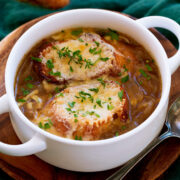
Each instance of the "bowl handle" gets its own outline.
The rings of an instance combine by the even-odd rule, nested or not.
[[[37,133],[28,141],[23,144],[17,145],[11,145],[1,142],[0,143],[0,153],[3,153],[8,155],[17,156],[25,156],[34,154],[42,151],[46,149],[47,147],[45,140],[42,139],[41,135]],[[1,97],[0,98],[0,114],[2,114],[9,111],[8,101],[7,94],[6,94]]]
[[[175,71],[180,65],[180,25],[178,24],[174,21],[168,18],[159,16],[148,16],[150,17],[146,17],[136,20],[136,21],[146,27],[146,28],[157,27],[166,29],[170,31],[177,37],[179,45],[178,52],[177,50],[176,54],[169,58],[168,57],[168,62],[170,69],[172,75]]]

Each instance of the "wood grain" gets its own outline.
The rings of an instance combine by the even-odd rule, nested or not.
[[[117,168],[112,170],[100,172],[92,173],[86,173],[74,172],[61,169],[48,164],[44,162],[35,156],[18,157],[14,157],[2,154],[0,154],[0,168],[6,172],[7,174],[15,179],[21,180],[28,179],[38,179],[49,180],[53,179],[70,180],[102,180],[106,178],[119,168]],[[179,157],[180,153],[180,140],[175,138],[171,138],[161,144],[153,151],[140,163],[129,173],[125,179],[131,180],[132,179],[147,180],[151,180],[156,179],[165,172],[172,163]],[[9,54],[13,46],[18,39],[27,29],[40,20],[47,16],[43,16],[27,23],[23,25],[14,31],[0,42],[0,96],[5,93],[4,80],[4,75],[5,67],[7,60]],[[7,113],[0,116],[0,140],[9,144],[21,144],[15,133],[10,122],[9,117]],[[173,74],[172,79],[171,89],[170,96],[170,105],[180,94],[180,66],[177,71]],[[169,58],[174,54],[175,54],[176,50],[172,44],[162,35],[154,29],[150,29],[159,40],[165,49]]]

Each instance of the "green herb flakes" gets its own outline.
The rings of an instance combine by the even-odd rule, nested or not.
[[[101,78],[96,79],[102,84],[105,89],[105,81]]]
[[[109,60],[109,57],[105,57],[105,58],[100,57],[100,60],[105,62]]]
[[[139,69],[139,71],[143,77],[144,76],[148,81],[151,77],[147,74],[146,73],[143,69]]]
[[[96,41],[93,42],[98,46],[96,47],[99,47],[100,43]]]
[[[70,72],[73,72],[74,71],[71,65],[70,67]]]
[[[43,127],[42,122],[39,122],[38,126],[43,129]]]
[[[29,83],[27,83],[26,86],[30,89],[31,89],[35,86],[33,84]]]
[[[84,42],[84,40],[80,38],[77,39],[81,42]]]
[[[125,130],[127,128],[124,124],[122,127],[121,125],[121,130]]]
[[[16,101],[21,102],[25,102],[27,101],[23,99],[19,99]]]
[[[50,71],[49,74],[53,76],[57,76],[61,77],[61,72],[57,71],[57,72]]]
[[[80,135],[79,138],[76,134],[75,139],[76,140],[78,140],[82,141],[82,137]]]
[[[123,91],[122,89],[119,93],[118,91],[118,96],[120,100],[121,101],[122,101],[124,92]]]
[[[107,32],[106,35],[110,36],[112,40],[119,40],[119,36],[117,32],[116,31],[109,28],[108,30],[109,30],[108,34]]]
[[[75,29],[77,30],[73,30],[71,33],[72,35],[77,36],[81,34],[83,32],[82,29]]]
[[[117,132],[116,131],[115,136],[119,136],[119,132]]]
[[[53,65],[52,59],[50,59],[46,62],[46,66],[50,69],[53,69],[54,67],[54,63]]]
[[[100,92],[99,91],[99,89],[97,88],[92,88],[88,90],[93,91],[96,93]]]
[[[42,59],[41,58],[31,57],[31,59],[38,62],[42,62]]]
[[[74,102],[68,102],[68,105],[72,108],[73,108],[76,102],[72,101]]]
[[[47,121],[44,125],[44,129],[49,129],[50,127],[50,125]]]
[[[74,122],[77,123],[78,121],[78,119],[74,119]]]
[[[112,110],[114,107],[113,106],[108,104],[107,107],[108,110]]]
[[[22,91],[24,96],[28,95],[30,92],[30,91],[23,88],[21,89]]]
[[[124,83],[128,81],[129,79],[129,75],[124,76],[122,79],[121,77],[121,82]]]
[[[24,81],[32,81],[33,80],[32,76],[29,76],[25,78]]]
[[[96,102],[100,107],[102,107],[102,103],[100,99],[97,99]]]
[[[146,67],[148,71],[152,71],[152,69],[150,65],[146,64]]]
[[[55,88],[55,93],[59,93],[60,91],[58,87]]]
[[[57,97],[64,97],[64,95],[61,91],[58,95],[55,96]]]

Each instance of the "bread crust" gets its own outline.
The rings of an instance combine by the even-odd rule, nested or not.
[[[79,43],[79,40],[70,40],[61,42],[57,41],[44,46],[40,47],[40,51],[37,57],[42,59],[42,62],[34,62],[34,69],[42,78],[54,83],[58,84],[67,83],[67,81],[72,80],[80,81],[85,80],[97,78],[105,74],[117,75],[118,73],[122,71],[122,67],[125,60],[124,56],[115,50],[111,45],[107,43],[98,35],[94,33],[83,33],[80,38],[84,41]],[[77,63],[72,62],[68,65],[66,61],[70,60],[66,57],[59,58],[57,52],[65,47],[72,46],[72,50],[75,46],[75,50],[81,47],[82,56],[86,61],[90,57],[90,63],[95,63],[88,68],[86,68],[87,62],[80,61],[84,64],[79,66]],[[61,77],[54,76],[49,74],[50,70],[46,65],[48,59],[52,59],[54,66],[53,70],[54,72],[58,71],[61,72]],[[97,48],[97,51],[101,49],[101,55],[104,58],[109,58],[105,61],[99,60],[100,55],[96,54],[91,54],[89,51],[94,48]],[[100,44],[98,48],[94,42],[98,42]],[[71,65],[73,72],[69,71]],[[54,49],[55,46],[58,49]],[[88,46],[85,45],[88,44]]]
[[[97,81],[94,80],[87,83],[89,84],[84,84],[77,86],[67,88],[62,91],[63,96],[56,95],[51,102],[47,105],[43,111],[43,114],[46,114],[52,121],[54,126],[61,136],[73,139],[77,137],[82,137],[83,140],[96,140],[100,139],[107,133],[111,130],[114,124],[123,123],[127,122],[128,116],[128,102],[126,94],[122,87],[114,81],[105,81],[105,87]],[[93,103],[89,100],[89,95],[85,96],[88,97],[82,103],[80,98],[75,98],[80,95],[78,93],[82,91],[91,94],[94,99]],[[123,91],[122,100],[118,96],[118,92],[120,92]],[[94,88],[97,89],[98,87],[99,91],[97,93],[89,90]],[[71,107],[67,104],[70,102],[75,102],[74,107]],[[97,99],[100,99],[102,107],[98,106]],[[74,114],[78,115],[76,118]],[[111,95],[111,101],[109,99]],[[94,109],[94,105],[97,107]],[[107,107],[109,106],[113,109]]]

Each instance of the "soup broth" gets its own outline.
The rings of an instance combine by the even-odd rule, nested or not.
[[[161,95],[161,79],[158,67],[154,59],[143,47],[128,36],[111,29],[83,28],[63,30],[42,40],[31,49],[24,57],[18,69],[15,82],[15,94],[16,100],[20,109],[28,119],[41,128],[50,133],[63,137],[78,140],[99,140],[114,137],[122,134],[135,128],[147,119],[154,110],[159,102]],[[113,58],[117,59],[117,55],[120,59],[119,64],[109,63],[110,61],[114,62]],[[118,107],[123,109],[120,115]],[[84,103],[92,103],[92,107]],[[112,98],[114,92],[118,95]],[[66,103],[65,112],[62,110]],[[65,117],[70,118],[66,122]],[[116,93],[117,88],[119,88],[119,92]],[[73,110],[79,107],[81,103],[81,108]],[[55,58],[60,58],[56,62]],[[87,91],[83,89],[87,86]],[[72,100],[71,93],[74,99]]]

